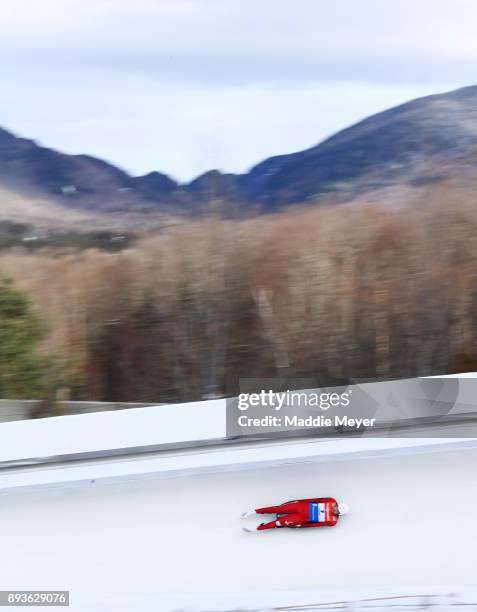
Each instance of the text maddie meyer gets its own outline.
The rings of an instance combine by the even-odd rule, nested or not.
[[[375,418],[354,418],[346,416],[335,416],[334,418],[324,417],[323,415],[303,417],[287,415],[283,417],[271,415],[267,415],[262,417],[251,417],[241,414],[238,418],[238,425],[241,427],[295,427],[299,428],[314,427],[349,427],[359,429],[363,427],[374,427],[376,420]]]

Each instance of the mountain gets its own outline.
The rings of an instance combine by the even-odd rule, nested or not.
[[[136,207],[143,202],[156,203],[168,198],[170,193],[177,187],[177,183],[165,175],[155,172],[142,177],[132,177],[122,170],[109,163],[88,155],[70,155],[37,145],[34,141],[18,137],[4,129],[0,129],[0,185],[5,188],[35,196],[46,197],[61,201],[66,206],[103,211],[123,211]]]
[[[243,181],[247,199],[260,201],[268,207],[305,201],[332,194],[348,198],[364,192],[400,184],[417,186],[446,179],[473,165],[477,159],[477,85],[444,94],[424,97],[374,115],[336,134],[314,147],[297,153],[270,158],[252,168]]]
[[[417,187],[457,177],[474,177],[477,159],[477,85],[447,93],[424,97],[374,115],[334,135],[321,143],[306,150],[266,159],[242,175],[224,174],[216,170],[209,171],[187,184],[179,184],[165,174],[155,171],[136,178],[107,162],[87,155],[68,155],[39,145],[33,141],[18,137],[0,128],[0,187],[41,197],[48,197],[68,207],[104,212],[157,211],[181,214],[195,212],[208,203],[219,199],[232,201],[263,210],[272,210],[296,203],[328,201],[340,202],[382,189],[396,186]]]

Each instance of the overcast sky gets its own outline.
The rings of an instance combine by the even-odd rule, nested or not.
[[[243,171],[267,156],[295,151],[315,144],[332,133],[372,113],[419,96],[477,83],[477,0],[0,0],[0,126],[66,152],[92,154],[106,159],[137,175],[156,169],[187,181],[205,170]]]

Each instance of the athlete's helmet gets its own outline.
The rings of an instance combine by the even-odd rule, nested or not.
[[[345,515],[349,513],[349,505],[345,503],[339,503],[338,506],[339,515]]]

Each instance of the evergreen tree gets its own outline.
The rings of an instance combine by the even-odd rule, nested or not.
[[[0,285],[0,398],[37,398],[42,396],[50,384],[50,380],[53,363],[50,357],[38,354],[36,349],[46,332],[45,328],[40,319],[33,311],[28,297],[8,280],[1,280]]]

